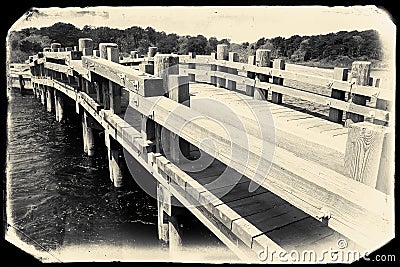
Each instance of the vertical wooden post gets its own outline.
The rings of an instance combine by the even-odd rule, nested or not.
[[[146,116],[142,114],[141,117],[141,134],[143,139],[145,140],[149,140],[153,142],[155,142],[155,151],[153,152],[162,153],[161,142],[161,126],[153,120]],[[143,63],[139,65],[140,70],[146,73],[153,74],[154,74],[154,65],[147,63]],[[158,66],[157,72],[162,72],[161,70],[162,66]],[[163,91],[164,93],[164,88]]]
[[[169,216],[168,230],[169,236],[169,247],[170,253],[174,253],[175,254],[179,253],[180,250],[182,246],[182,231],[180,230],[178,218],[177,216],[172,214],[174,210],[174,207],[171,207],[171,212],[172,216]]]
[[[185,105],[190,106],[189,81],[189,76],[174,75],[170,75],[168,82],[168,94],[169,98],[177,102]],[[168,131],[170,135],[170,143],[169,148],[170,160],[175,163],[179,163],[182,161],[183,157],[187,158],[190,153],[190,145],[187,141],[183,139],[176,133]]]
[[[171,194],[167,188],[166,188],[159,183],[157,183],[157,196],[158,218],[158,236],[161,241],[168,244],[169,238],[169,218],[168,218],[171,214]]]
[[[250,96],[254,96],[254,85],[246,85],[246,95]],[[255,65],[255,56],[249,56],[248,59],[248,64],[251,65]],[[247,77],[251,79],[255,79],[255,73],[253,72],[248,71],[247,73]]]
[[[195,74],[188,74],[189,78],[189,82],[195,82],[196,80]],[[188,69],[196,69],[196,64],[194,63],[188,63]],[[196,58],[196,53],[192,52],[189,52],[189,57],[193,59]]]
[[[86,152],[88,156],[93,156],[95,152],[95,147],[93,131],[92,127],[90,125],[90,120],[91,118],[87,111],[84,111],[82,117],[83,140],[85,154]]]
[[[149,47],[148,50],[147,58],[148,56],[148,58],[152,58],[156,55],[157,51],[157,47]]]
[[[121,165],[123,158],[122,159],[122,154],[119,148],[119,144],[113,139],[107,131],[105,131],[105,142],[107,149],[107,153],[109,165],[109,173],[111,182],[113,183],[114,187],[118,188],[123,186],[123,177],[121,169]]]
[[[43,106],[47,105],[46,96],[47,92],[46,94],[46,87],[43,85],[39,85],[40,96],[41,98],[41,103]]]
[[[110,109],[113,113],[118,114],[122,113],[121,112],[121,86],[111,81],[109,81],[109,96],[110,102],[109,100]]]
[[[217,77],[212,75],[210,75],[210,83],[215,86],[217,85]],[[210,64],[209,66],[211,72],[217,71],[217,66],[214,64]],[[218,54],[213,52],[212,54],[211,52],[210,59],[211,61],[215,61],[217,55]]]
[[[273,66],[273,68],[278,69],[284,70],[285,68],[285,61],[282,59],[274,59]],[[273,103],[280,104],[282,103],[282,93],[272,92],[272,98],[271,100]],[[274,84],[283,85],[283,78],[277,77],[273,77],[273,82]]]
[[[142,63],[140,64],[139,65],[139,71],[154,75],[154,65],[152,64],[146,63]]]
[[[134,59],[137,58],[138,53],[137,53],[136,49],[135,51],[130,51],[130,58]]]
[[[228,49],[228,45],[224,44],[218,44],[217,47],[217,60],[228,60],[229,56]],[[217,77],[217,87],[222,87],[222,88],[226,86],[226,79]],[[217,71],[220,72],[227,72],[227,67],[223,66],[217,66]]]
[[[89,38],[79,38],[78,41],[79,47],[78,45],[79,51],[82,51],[82,55],[85,56],[89,56],[93,55],[93,40]]]
[[[51,50],[51,52],[58,52],[58,48],[62,47],[61,46],[61,44],[59,43],[52,43],[50,44]]]
[[[229,61],[232,62],[238,62],[239,60],[238,54],[235,52],[229,52]],[[236,90],[236,82],[228,79],[227,82],[227,89],[232,90]],[[235,68],[227,68],[227,72],[231,74],[237,75],[238,73],[237,69]]]
[[[368,85],[369,81],[371,62],[361,61],[356,61],[352,63],[352,68],[348,78],[349,82],[356,85]],[[364,121],[364,116],[355,113],[347,112],[346,115],[346,126],[352,123],[360,122]],[[352,94],[351,98],[351,102],[355,104],[365,106],[367,98],[366,96],[356,94]]]
[[[103,95],[103,101],[104,109],[109,110],[110,108],[110,101],[109,84],[111,82],[105,79],[101,81],[101,87]]]
[[[53,111],[54,103],[54,99],[53,95],[54,93],[52,88],[46,86],[46,98],[47,102],[46,107],[48,112],[52,112]]]
[[[331,107],[329,111],[329,120],[333,122],[336,122],[341,123],[343,119],[343,110],[336,109]],[[347,81],[348,77],[348,69],[346,68],[334,68],[333,78],[334,80]],[[344,101],[345,99],[345,92],[332,88],[331,94],[331,98],[332,98]]]
[[[96,92],[96,101],[100,104],[104,103],[103,102],[103,94],[101,90],[101,82],[99,81],[94,81],[93,84],[94,88]]]
[[[256,58],[255,56],[256,65],[259,67],[268,67],[270,66],[271,56],[271,50],[263,49],[258,49],[256,52]],[[267,90],[255,87],[254,89],[254,93],[253,97],[254,99],[263,100],[267,100],[268,96],[268,92]],[[268,82],[270,77],[264,74],[256,74],[256,80],[263,82]]]
[[[63,97],[62,93],[61,93],[56,90],[54,91],[55,109],[56,117],[56,121],[61,122],[64,118],[64,104]]]
[[[179,74],[179,57],[168,54],[156,54],[154,57],[154,75],[163,78],[163,86],[165,94],[168,94],[168,83],[169,75],[175,74]]]
[[[100,43],[99,45],[99,49],[100,57],[104,59],[108,59],[108,55],[107,48],[110,47],[118,48],[118,45],[114,43]]]
[[[107,47],[107,59],[113,62],[119,63],[119,51],[118,47]]]
[[[350,178],[382,191],[388,194],[392,192],[393,181],[394,153],[392,141],[393,136],[388,127],[377,125],[367,122],[358,122],[350,125],[345,154],[344,171],[345,175]]]

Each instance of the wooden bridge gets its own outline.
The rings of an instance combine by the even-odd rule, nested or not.
[[[370,76],[371,63],[367,62],[354,62],[351,69],[337,68],[330,70],[308,69],[304,72],[294,70],[281,59],[271,59],[270,50],[259,50],[244,63],[238,62],[238,54],[228,51],[227,45],[218,45],[217,52],[210,55],[174,55],[156,53],[157,48],[151,46],[147,55],[140,58],[135,50],[129,58],[120,58],[118,46],[112,43],[101,43],[98,50],[92,50],[92,40],[83,37],[76,48],[63,48],[58,43],[29,58],[34,94],[50,112],[54,112],[57,121],[62,121],[70,110],[82,115],[84,150],[91,157],[94,153],[93,131],[104,131],[109,160],[110,178],[116,187],[122,186],[124,178],[120,169],[125,150],[151,174],[158,201],[158,236],[174,250],[179,249],[184,239],[179,228],[179,218],[174,203],[179,203],[189,210],[242,260],[259,262],[260,250],[291,251],[338,249],[338,239],[346,244],[344,250],[373,251],[394,237],[393,195],[394,172],[392,88],[381,88],[379,79]],[[212,164],[199,170],[192,171],[202,154],[213,158]],[[271,135],[265,136],[260,128],[266,127]],[[215,182],[222,175],[227,178],[221,183]],[[253,114],[271,114],[262,117]],[[262,148],[270,149],[265,153]],[[241,127],[236,124],[239,119]]]

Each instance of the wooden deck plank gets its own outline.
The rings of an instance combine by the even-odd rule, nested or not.
[[[266,233],[309,217],[309,215],[302,211],[289,204],[284,204],[275,207],[271,209],[261,212],[233,221],[232,226],[232,231],[239,236],[245,243],[248,242],[252,243],[253,239],[260,234],[254,233],[254,231],[245,231],[246,228],[242,226],[247,223],[252,225],[258,229],[260,233]]]
[[[258,213],[262,211],[268,210],[277,206],[282,205],[286,203],[283,199],[268,191],[269,192],[264,192],[259,194],[250,196],[232,201],[228,203],[228,206],[236,212],[242,217],[245,217],[252,214]]]
[[[324,224],[313,218],[309,217],[301,221],[298,221],[285,227],[268,232],[266,235],[270,238],[276,241],[280,246],[286,250],[297,249],[301,249],[310,248],[310,244],[319,241],[332,235],[336,232]],[[336,244],[330,244],[333,248],[337,249]]]

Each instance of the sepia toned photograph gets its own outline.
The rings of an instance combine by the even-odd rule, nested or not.
[[[225,263],[318,263],[395,262],[396,254],[378,252],[395,239],[395,156],[396,26],[389,11],[374,5],[332,6],[144,6],[30,7],[8,30],[6,41],[6,152],[3,197],[5,241],[43,263],[114,262]]]

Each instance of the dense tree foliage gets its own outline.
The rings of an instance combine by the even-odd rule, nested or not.
[[[182,36],[172,33],[159,32],[151,27],[143,28],[135,26],[123,30],[106,27],[100,27],[84,26],[81,30],[71,24],[57,23],[49,27],[24,29],[17,32],[11,32],[9,36],[9,46],[11,50],[11,61],[20,62],[26,59],[28,55],[34,54],[49,46],[51,42],[60,42],[64,47],[77,45],[79,38],[86,37],[92,38],[96,48],[100,42],[113,42],[118,44],[121,52],[126,55],[132,50],[137,50],[140,54],[145,54],[149,46],[157,46],[160,53],[172,53],[185,54],[189,52],[195,52],[199,54],[209,54],[216,51],[217,45],[223,43],[228,44],[230,51],[238,52],[240,61],[245,62],[248,55],[253,55],[256,49],[271,49],[273,57],[282,57],[294,62],[316,61],[320,60],[333,61],[340,59],[354,60],[358,59],[367,60],[382,60],[382,50],[378,34],[375,30],[357,31],[343,31],[323,35],[305,36],[294,35],[289,38],[277,37],[269,39],[262,37],[254,43],[244,42],[240,44],[231,43],[229,39],[218,40],[215,36],[207,39],[204,35],[190,36]]]

